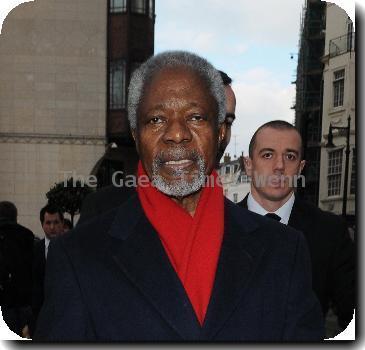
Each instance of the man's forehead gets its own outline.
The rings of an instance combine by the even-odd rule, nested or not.
[[[294,129],[280,129],[268,127],[262,129],[257,133],[255,142],[257,151],[259,151],[264,148],[279,149],[297,149],[299,153],[301,146],[301,137],[298,131]]]
[[[45,219],[47,220],[51,220],[60,219],[60,217],[59,213],[52,213],[54,214],[46,212],[45,215]]]

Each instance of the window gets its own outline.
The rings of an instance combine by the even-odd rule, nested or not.
[[[230,166],[226,166],[225,169],[225,173],[226,175],[230,174]]]
[[[342,149],[334,151],[328,153],[328,196],[340,195],[341,185],[342,160],[343,151]]]
[[[125,108],[126,98],[125,99],[126,93],[126,66],[124,60],[117,60],[115,61],[111,61],[110,66],[110,89],[109,93],[110,97],[109,104],[110,109],[120,109]]]
[[[122,13],[127,11],[127,0],[110,0],[110,12],[113,13]]]
[[[234,166],[234,173],[237,173],[238,169],[239,171],[239,166],[240,165],[236,164]]]
[[[346,70],[342,69],[341,70],[334,72],[333,91],[333,105],[334,107],[343,106],[344,92],[344,87],[345,71]]]
[[[241,174],[239,178],[239,183],[249,183],[250,181],[249,176],[248,178],[247,174]]]
[[[233,194],[233,199],[234,203],[237,203],[238,201],[238,194],[236,193]]]
[[[146,0],[132,0],[131,5],[131,9],[132,13],[137,13],[146,14],[147,7]]]
[[[350,194],[356,194],[356,148],[354,148],[353,151],[352,163],[351,178],[350,190]]]

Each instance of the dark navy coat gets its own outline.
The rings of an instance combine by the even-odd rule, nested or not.
[[[257,215],[235,205],[229,201],[225,200],[225,231],[214,285],[204,324],[200,326],[186,293],[167,256],[156,232],[145,216],[137,196],[134,195],[119,207],[79,226],[74,230],[52,242],[47,261],[45,287],[45,302],[41,311],[34,340],[45,341],[200,341],[316,341],[324,338],[323,320],[320,306],[312,291],[309,254],[305,240],[301,233],[267,218]]]

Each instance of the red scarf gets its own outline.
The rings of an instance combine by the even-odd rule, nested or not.
[[[197,208],[193,217],[174,201],[151,185],[146,186],[144,181],[137,189],[138,195],[144,211],[147,217],[157,232],[171,263],[182,283],[190,300],[201,325],[203,324],[210,298],[215,276],[217,264],[222,242],[224,226],[224,200],[222,187],[218,185],[218,174],[213,170],[214,186],[205,186],[202,190]],[[147,175],[139,161],[138,170],[138,177]]]

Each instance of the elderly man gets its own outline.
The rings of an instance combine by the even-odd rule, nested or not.
[[[214,169],[219,145],[224,136],[225,101],[223,84],[219,74],[207,61],[193,54],[178,51],[163,53],[151,58],[133,73],[129,89],[128,110],[130,123],[140,157],[137,193],[119,207],[79,226],[72,232],[51,243],[46,278],[46,296],[35,339],[46,341],[271,341],[318,340],[323,337],[323,322],[319,305],[311,289],[309,259],[304,239],[300,233],[245,210],[224,199],[223,192]]]

